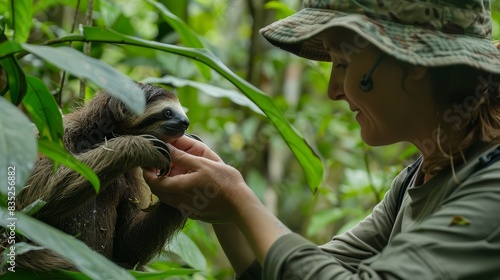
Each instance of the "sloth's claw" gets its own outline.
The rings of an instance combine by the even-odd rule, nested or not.
[[[170,170],[170,167],[168,166],[165,168],[161,169],[159,173],[156,175],[159,177],[165,176]]]
[[[201,142],[204,142],[200,137],[194,134],[188,134],[186,133],[185,135],[193,139],[197,140]]]
[[[151,142],[154,146],[164,157],[168,159],[168,163],[166,167],[160,170],[160,173],[156,175],[158,176],[163,176],[167,174],[170,170],[170,164],[169,166],[170,160],[170,153],[168,147],[164,142],[153,136],[151,135],[145,134],[140,136]]]
[[[146,139],[152,143],[158,151],[168,159],[170,159],[170,153],[168,147],[164,142],[153,136],[151,135],[146,134],[142,135],[138,135]]]

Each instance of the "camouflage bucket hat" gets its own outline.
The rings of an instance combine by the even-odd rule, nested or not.
[[[304,0],[304,9],[286,18],[269,25],[260,30],[261,34],[273,44],[296,55],[315,60],[330,61],[330,57],[324,48],[318,34],[331,27],[342,27],[352,30],[386,53],[402,61],[416,65],[429,66],[442,66],[458,64],[464,64],[493,73],[500,73],[500,52],[491,41],[492,26],[489,0]]]

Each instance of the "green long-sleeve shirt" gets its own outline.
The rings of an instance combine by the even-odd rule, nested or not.
[[[402,204],[400,212],[396,215],[396,208],[398,193],[407,171],[403,171],[394,181],[391,188],[370,215],[350,230],[319,247],[296,234],[290,234],[280,237],[272,246],[266,256],[263,269],[256,263],[239,279],[318,279],[420,279],[424,280],[439,279],[500,279],[500,160],[483,168],[480,164],[479,158],[495,149],[496,145],[478,144],[466,154],[466,163],[455,168],[456,175],[454,179],[451,169],[442,171],[426,183],[416,187],[414,181],[423,174],[418,170],[411,182]]]

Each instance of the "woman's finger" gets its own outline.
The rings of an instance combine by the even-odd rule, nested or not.
[[[204,143],[184,135],[181,137],[172,141],[169,144],[175,147],[192,155],[200,156],[206,158],[210,159],[214,161],[222,162],[221,158],[214,152]]]

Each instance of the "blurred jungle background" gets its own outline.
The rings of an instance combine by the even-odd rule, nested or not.
[[[325,243],[334,235],[342,232],[366,216],[387,190],[394,176],[415,158],[416,151],[404,144],[373,148],[362,143],[357,123],[344,102],[331,102],[326,95],[330,67],[328,63],[307,61],[273,47],[258,34],[259,29],[302,8],[300,0],[268,1],[264,0],[41,0],[33,2],[31,28],[27,42],[31,44],[39,44],[73,33],[78,33],[80,24],[105,27],[126,35],[167,44],[192,47],[183,31],[199,38],[200,46],[209,50],[233,72],[267,94],[316,153],[323,163],[323,179],[316,192],[313,192],[298,161],[268,118],[242,97],[237,88],[216,72],[206,67],[203,71],[192,59],[172,53],[131,46],[93,42],[89,47],[80,42],[72,42],[72,47],[89,55],[110,65],[133,80],[159,84],[175,90],[191,121],[189,132],[199,136],[229,164],[237,168],[260,198],[288,227],[317,243]],[[182,279],[232,279],[233,273],[211,229],[207,224],[191,221],[178,239],[169,245],[164,255],[151,265],[151,269],[160,270],[170,267],[184,267],[199,270],[188,276],[173,276]],[[25,72],[41,79],[58,101],[63,113],[67,113],[93,95],[97,87],[89,83],[82,93],[79,79],[69,74],[63,75],[61,70],[32,55],[26,55],[18,59]],[[500,1],[492,1],[494,16],[494,38],[499,38]],[[0,12],[8,18],[10,11],[8,0],[0,0]]]

